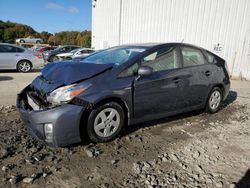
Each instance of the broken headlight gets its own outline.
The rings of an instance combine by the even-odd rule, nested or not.
[[[81,93],[87,90],[91,85],[92,84],[86,83],[88,84],[84,83],[86,84],[74,84],[58,88],[49,94],[47,98],[47,101],[51,103],[56,105],[64,103],[69,101]]]

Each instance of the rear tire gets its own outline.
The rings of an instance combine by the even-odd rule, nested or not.
[[[208,97],[206,107],[206,112],[211,113],[215,113],[219,111],[222,101],[223,96],[222,95],[222,90],[218,87],[214,87],[211,91]]]
[[[19,72],[26,73],[30,71],[31,71],[32,66],[30,62],[25,60],[21,60],[23,61],[18,62],[17,67],[17,69]]]
[[[124,112],[122,108],[118,103],[114,102],[108,102],[103,105],[98,107],[91,112],[88,119],[87,128],[87,133],[91,141],[96,142],[107,142],[112,140],[115,139],[120,132],[123,126],[124,126],[125,118]]]
[[[41,41],[37,40],[39,41],[36,41],[36,44],[41,44]]]
[[[25,43],[25,41],[24,40],[20,40],[20,43]]]

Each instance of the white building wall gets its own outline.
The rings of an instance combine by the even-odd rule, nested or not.
[[[93,26],[92,46],[97,49],[128,43],[155,42],[180,42],[182,41],[203,47],[217,54],[227,60],[232,77],[250,80],[250,0],[97,0],[94,1],[93,16],[92,26]]]
[[[101,49],[106,48],[120,44],[119,43],[119,31],[120,19],[119,19],[121,11],[120,10],[120,0],[96,0],[98,1],[93,1],[92,6],[93,6],[92,11],[92,46],[96,49]]]

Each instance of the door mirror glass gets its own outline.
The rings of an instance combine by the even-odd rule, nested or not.
[[[148,66],[141,66],[138,71],[138,75],[141,76],[147,76],[152,74],[153,72],[153,68]]]

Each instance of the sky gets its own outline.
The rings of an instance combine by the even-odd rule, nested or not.
[[[0,20],[6,21],[8,20],[14,22],[25,24],[30,26],[34,29],[39,32],[43,31],[47,31],[51,33],[54,33],[62,31],[76,31],[91,30],[91,18],[92,0],[0,0]]]

